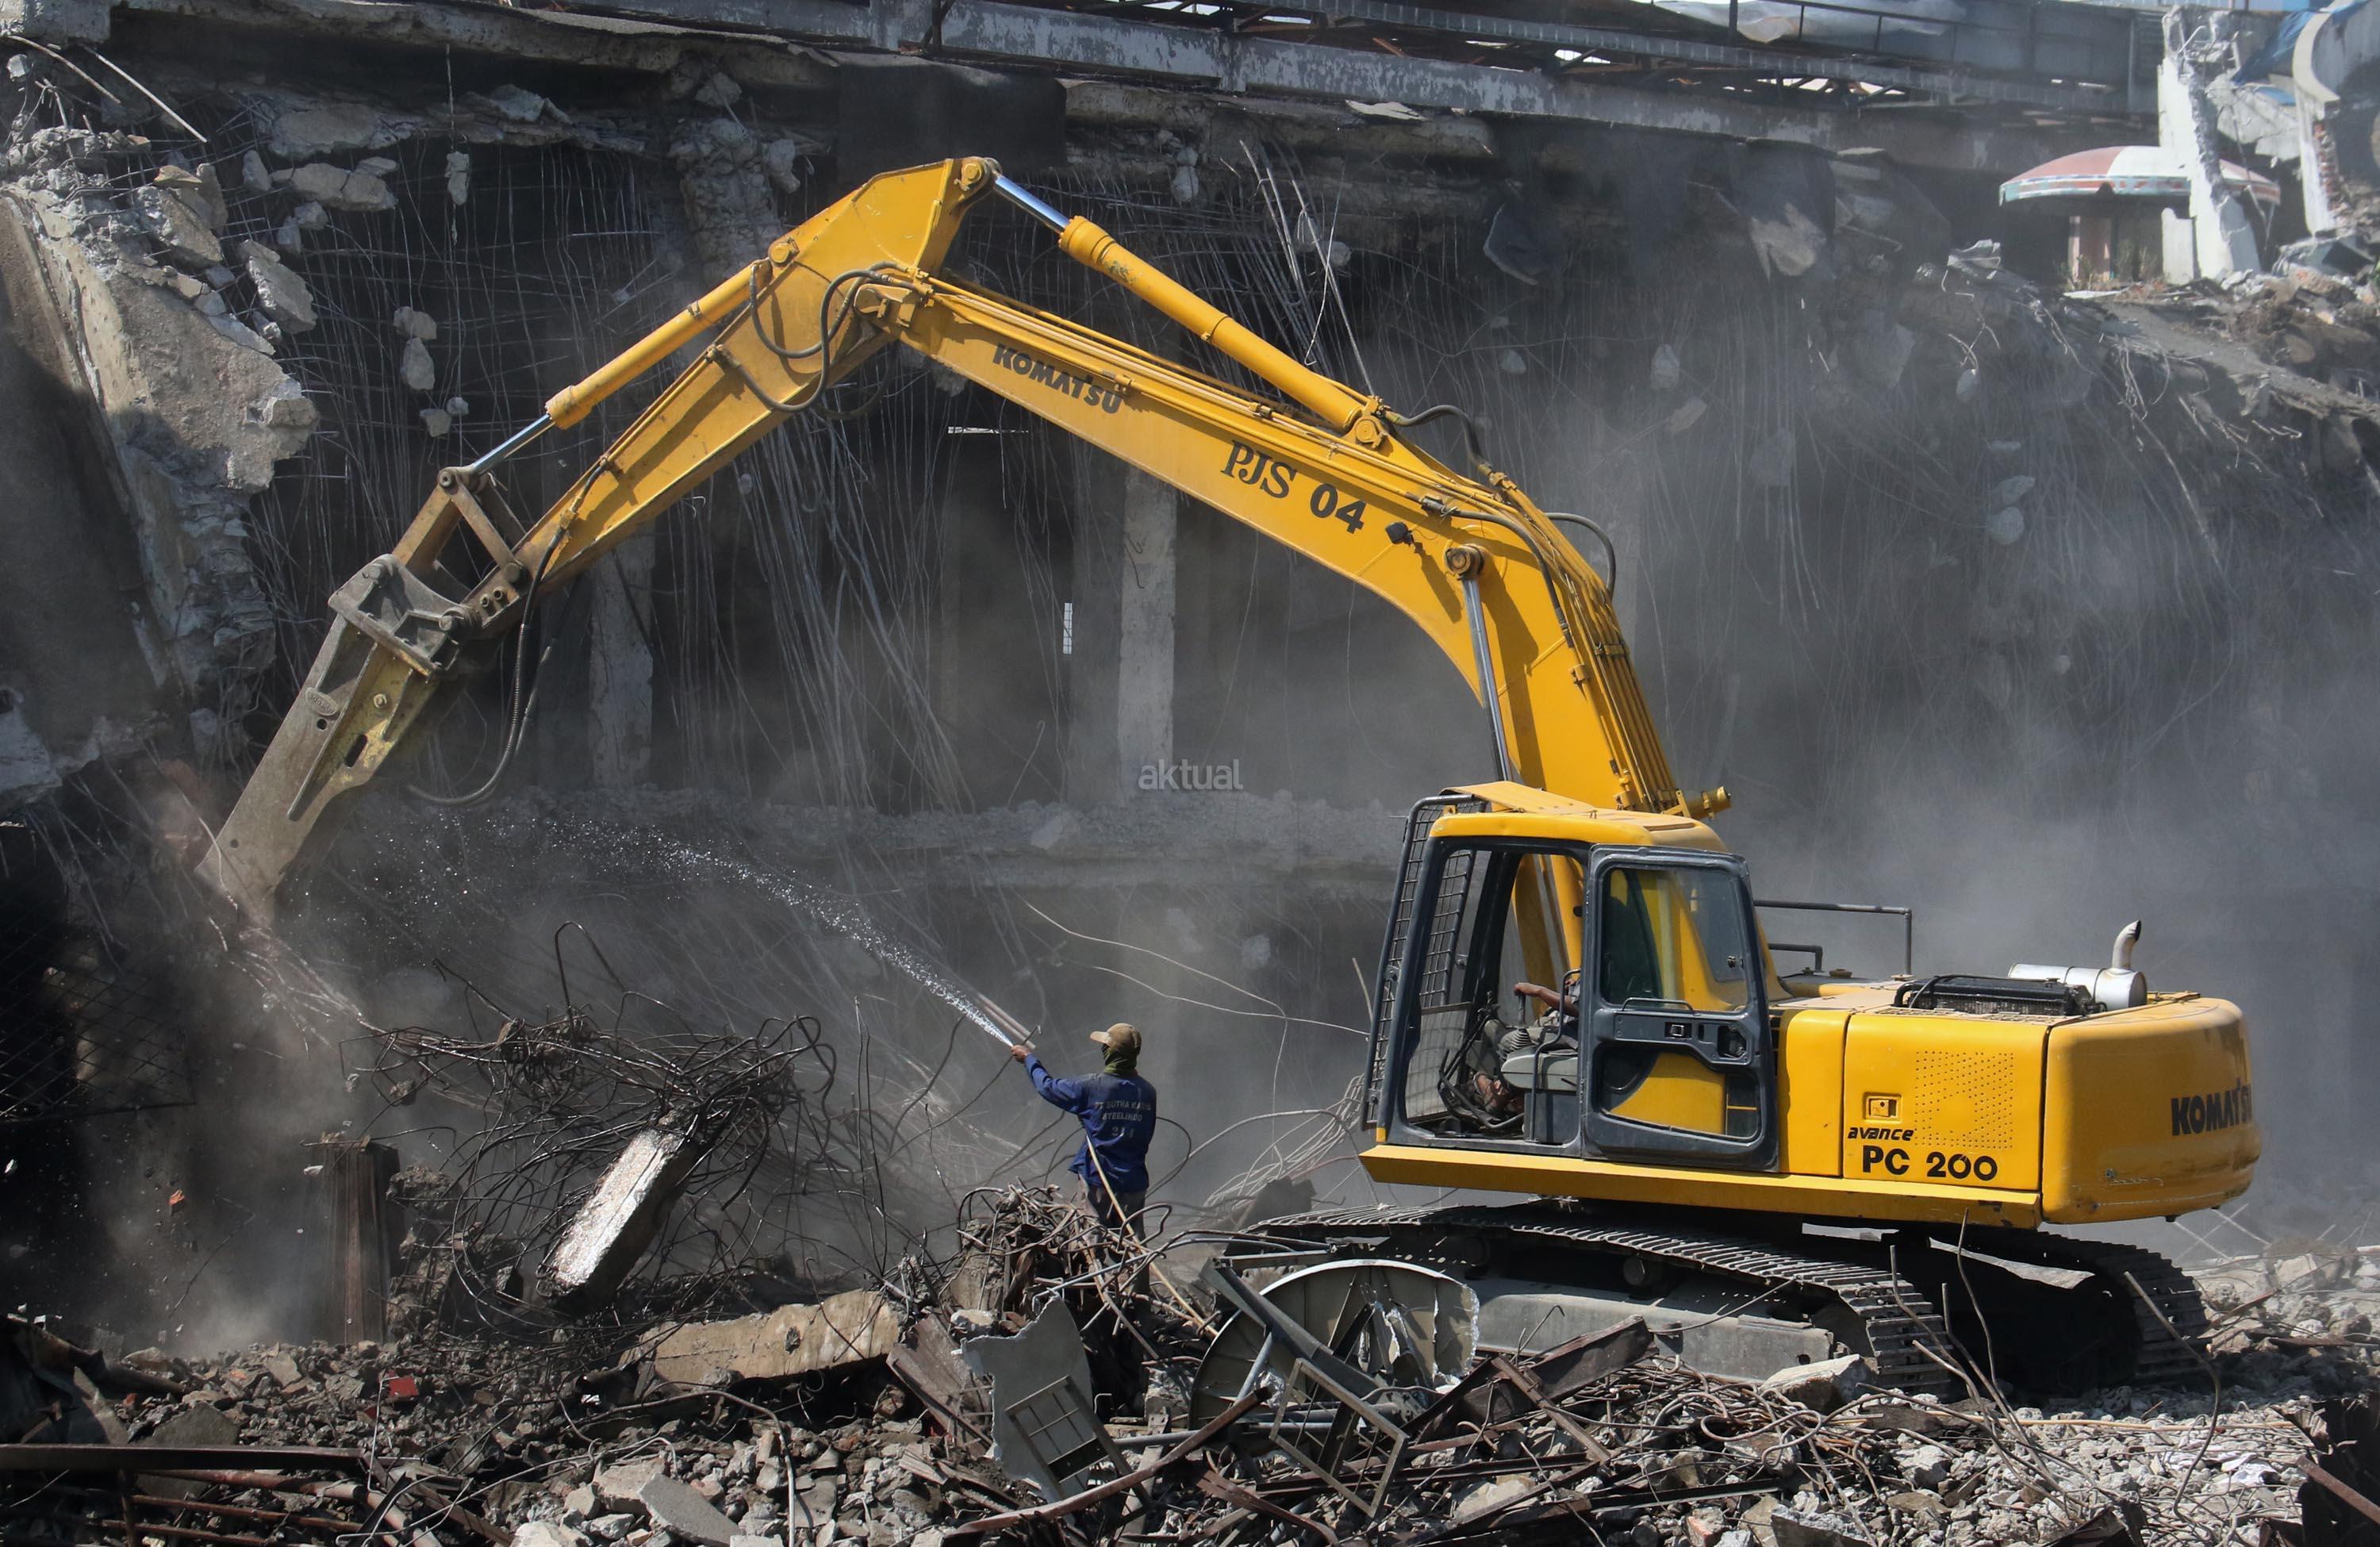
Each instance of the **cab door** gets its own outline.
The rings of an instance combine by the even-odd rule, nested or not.
[[[1774,1165],[1779,1129],[1777,1057],[1766,1001],[1763,964],[1744,865],[1735,857],[1684,850],[1602,848],[1597,852],[1587,883],[1590,947],[1578,988],[1585,1024],[1585,1136],[1591,1150],[1616,1158],[1643,1158],[1674,1164],[1759,1168]]]

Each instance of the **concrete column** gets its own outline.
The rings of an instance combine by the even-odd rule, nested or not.
[[[589,759],[592,782],[601,789],[634,789],[646,784],[652,745],[654,663],[648,633],[652,620],[651,593],[655,556],[653,533],[648,531],[628,539],[598,565],[587,579],[594,589],[589,630]]]
[[[2254,232],[2242,199],[2222,183],[2215,108],[2200,78],[2185,12],[2176,9],[2166,16],[2166,50],[2159,72],[2158,116],[2160,146],[2179,160],[2188,178],[2197,275],[2218,279],[2260,267]],[[2192,277],[2168,273],[2168,279]]]
[[[1172,488],[1134,469],[1124,474],[1122,516],[1121,614],[1118,639],[1117,743],[1123,790],[1127,797],[1137,790],[1144,767],[1167,764],[1173,760],[1174,650],[1177,496]]]
[[[2191,218],[2168,207],[2159,210],[2162,254],[2161,274],[2166,280],[2174,284],[2185,284],[2198,277],[2195,224]]]

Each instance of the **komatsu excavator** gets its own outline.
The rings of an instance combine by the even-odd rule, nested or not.
[[[1706,823],[1726,797],[1678,788],[1645,704],[1605,582],[1563,529],[1599,538],[1593,522],[1546,511],[1482,458],[1468,420],[1451,407],[1407,414],[1304,366],[1078,217],[1068,219],[978,157],[879,176],[773,243],[763,256],[546,407],[545,416],[471,464],[447,469],[401,541],[336,591],[332,627],[295,702],[201,866],[205,879],[254,920],[269,921],[282,880],[329,834],[331,815],[412,738],[434,703],[559,587],[880,350],[904,346],[1366,587],[1410,616],[1472,683],[1485,712],[1488,780],[1423,798],[1413,811],[1376,988],[1363,1164],[1378,1182],[1526,1197],[1529,1202],[1304,1215],[1265,1227],[1283,1251],[1367,1251],[1458,1273],[1476,1292],[1481,1342],[1518,1347],[1643,1314],[1694,1363],[1742,1373],[1858,1352],[1900,1386],[1957,1390],[1952,1347],[2036,1385],[2188,1376],[2205,1322],[2186,1277],[2153,1253],[2042,1230],[2178,1215],[2241,1195],[2260,1152],[2240,1011],[2222,999],[2151,991],[2121,938],[2112,966],[1866,981],[1778,967],[1762,930],[1745,867]],[[1253,392],[953,278],[943,262],[967,213],[990,199],[1020,205],[1074,258],[1148,303],[1262,384]],[[496,477],[504,458],[685,348],[694,359],[539,519],[519,520]],[[1415,432],[1434,419],[1463,429],[1473,465],[1458,471],[1421,448]]]

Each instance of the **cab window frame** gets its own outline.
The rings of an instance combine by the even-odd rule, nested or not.
[[[1459,968],[1450,963],[1449,975],[1468,995],[1472,1014],[1479,1014],[1476,994],[1485,982],[1489,1013],[1500,1013],[1510,987],[1493,978],[1501,971],[1514,915],[1512,883],[1522,859],[1536,858],[1564,859],[1578,866],[1583,886],[1593,877],[1597,854],[1609,846],[1488,834],[1431,837],[1425,851],[1425,883],[1416,899],[1391,1004],[1389,1049],[1374,1116],[1394,1144],[1587,1159],[1595,1152],[1585,1141],[1582,1090],[1579,1118],[1568,1138],[1552,1143],[1491,1134],[1439,1134],[1419,1127],[1406,1117],[1406,1093],[1412,1061],[1420,1053],[1422,973],[1431,922],[1436,916],[1450,854],[1466,850],[1488,859],[1473,860],[1469,885],[1488,887],[1466,896],[1463,916],[1476,929],[1481,897],[1501,895],[1490,954],[1476,938],[1458,941]],[[1567,987],[1583,996],[1593,992],[1578,963],[1570,963],[1557,990]],[[1582,953],[1591,948],[1594,922],[1591,907],[1580,931]],[[1572,1019],[1579,1039],[1582,1083],[1585,1065],[1583,1020]]]

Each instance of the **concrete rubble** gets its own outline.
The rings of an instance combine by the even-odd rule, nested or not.
[[[1266,1386],[1197,1421],[1167,1395],[1195,1366],[1225,1307],[1190,1286],[1203,1248],[1160,1242],[1153,1263],[1040,1192],[1000,1198],[963,1254],[904,1282],[737,1320],[628,1329],[596,1317],[512,1338],[445,1324],[381,1344],[267,1346],[205,1360],[84,1348],[61,1322],[17,1320],[0,1351],[0,1529],[12,1542],[73,1541],[124,1517],[103,1456],[44,1468],[33,1440],[171,1449],[130,1508],[191,1541],[228,1541],[261,1510],[285,1521],[285,1541],[323,1541],[377,1514],[415,1547],[475,1541],[522,1547],[795,1547],[998,1540],[1578,1541],[1706,1547],[2339,1541],[2323,1526],[2366,1512],[2354,1442],[2374,1431],[2367,1389],[2380,1294],[2380,1250],[2313,1245],[2212,1264],[2198,1273],[2219,1328],[2213,1352],[2221,1390],[2114,1389],[2080,1402],[2034,1399],[1969,1370],[1970,1395],[1950,1401],[1863,1384],[1856,1358],[1735,1382],[1686,1370],[1635,1322],[1535,1356],[1489,1355],[1333,1431],[1325,1468],[1270,1429]],[[1080,1328],[1072,1352],[1098,1441],[1038,1488],[991,1457],[991,1390],[950,1356],[960,1338],[995,1345],[1053,1318]],[[794,1328],[865,1327],[826,1347]]]

